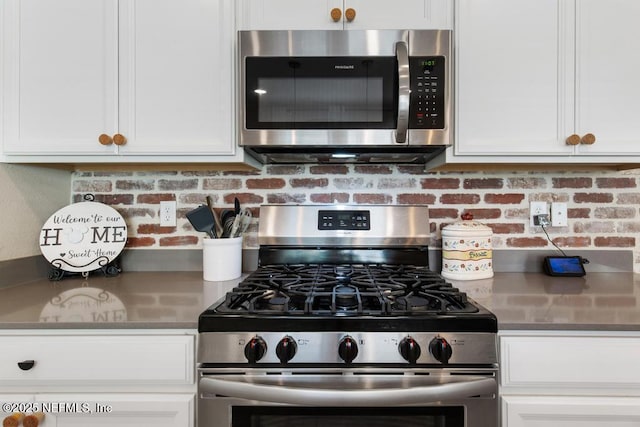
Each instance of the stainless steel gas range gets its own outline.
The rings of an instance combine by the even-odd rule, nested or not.
[[[199,427],[352,426],[409,427],[413,426],[498,427],[496,317],[428,268],[428,251],[430,232],[427,206],[365,206],[267,205],[260,208],[259,268],[200,316],[198,360],[199,385],[198,420]]]

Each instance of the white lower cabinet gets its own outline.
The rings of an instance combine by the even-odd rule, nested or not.
[[[640,426],[640,370],[636,367],[640,356],[640,332],[526,331],[505,331],[500,333],[500,387],[502,427],[545,427]]]
[[[154,427],[194,427],[196,391],[195,374],[195,331],[95,330],[59,330],[41,331],[0,331],[0,412],[3,418],[13,412],[28,412],[41,411],[46,415],[43,427],[87,426]]]

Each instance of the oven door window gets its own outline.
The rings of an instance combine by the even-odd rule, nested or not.
[[[386,408],[352,407],[337,408],[331,407],[325,408],[257,406],[234,406],[232,412],[232,427],[387,427],[464,427],[464,406],[449,406]]]
[[[247,129],[395,129],[397,125],[397,61],[394,57],[249,57],[245,59],[245,124]]]

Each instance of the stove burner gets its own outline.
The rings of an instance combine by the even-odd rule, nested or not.
[[[358,308],[358,295],[357,289],[351,286],[345,286],[339,285],[334,288],[334,299],[336,307],[341,309],[352,310]]]
[[[478,311],[477,307],[468,301],[465,293],[459,291],[437,274],[422,266],[375,264],[347,264],[343,265],[325,264],[263,265],[226,296],[225,301],[215,309],[222,313],[233,313],[244,312],[260,314],[342,316],[395,316],[460,313],[473,313]]]

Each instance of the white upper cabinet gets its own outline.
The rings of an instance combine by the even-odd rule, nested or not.
[[[633,47],[640,38],[640,28],[635,22],[640,14],[640,1],[628,0],[457,0],[455,21],[457,62],[456,143],[453,150],[448,149],[447,162],[460,162],[494,161],[513,162],[618,162],[631,161],[627,156],[640,154],[640,75],[636,72],[640,66],[640,50]]]
[[[350,29],[448,29],[452,28],[452,0],[404,0],[397,2],[385,0],[240,0],[239,28],[246,30],[320,30],[333,29],[337,30]]]
[[[233,49],[235,37],[233,0],[3,0],[0,10],[3,21],[3,150],[5,155],[53,155],[61,163],[70,156],[105,155],[101,160],[126,156],[152,156],[140,161],[149,161],[163,155],[178,163],[189,155],[233,155],[236,151],[234,132]]]

